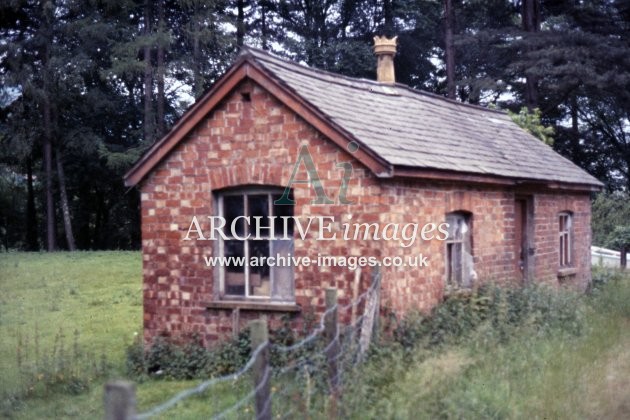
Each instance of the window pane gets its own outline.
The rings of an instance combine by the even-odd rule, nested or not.
[[[270,296],[271,289],[270,274],[270,268],[266,260],[269,256],[269,240],[249,240],[250,263],[252,263],[254,258],[256,259],[256,264],[250,264],[249,294],[253,296]]]
[[[223,215],[226,221],[225,231],[228,236],[232,236],[231,226],[234,219],[239,216],[244,216],[244,197],[241,195],[227,195],[223,197]],[[239,219],[235,227],[234,232],[241,237],[244,236],[244,228],[245,224],[243,219]]]
[[[229,295],[245,295],[245,277],[244,242],[235,240],[224,241],[224,256],[227,258],[231,257],[244,259],[240,261],[231,260],[229,264],[225,266],[225,293]]]
[[[452,278],[453,284],[457,285],[461,285],[462,279],[463,266],[462,243],[457,243],[452,245],[452,255],[451,268]]]
[[[446,253],[447,262],[446,267],[446,282],[451,286],[468,288],[471,287],[474,280],[474,261],[472,253],[472,246],[471,217],[464,213],[456,212],[446,215],[446,221],[449,225],[448,230],[449,235],[447,240]]]
[[[292,219],[287,219],[287,231],[285,232],[284,227],[285,221],[280,217],[285,216],[290,217],[294,214],[293,210],[293,205],[287,205],[273,204],[273,215],[276,216],[275,224],[274,228],[276,237],[283,237],[286,235],[288,237],[292,237],[294,228]],[[282,197],[282,194],[275,194],[272,196],[273,202],[274,202]],[[289,195],[290,200],[293,200],[293,194],[292,191]]]
[[[463,235],[469,230],[466,224],[463,216],[459,215],[448,215],[446,220],[449,225],[448,232],[448,241],[460,241],[463,239]]]
[[[447,243],[447,261],[446,268],[447,272],[446,276],[447,282],[448,285],[452,285],[453,283],[452,260],[453,262],[453,244],[449,243],[448,245]]]
[[[260,221],[260,227],[269,227],[269,220],[268,218],[269,214],[269,210],[268,195],[264,194],[265,195],[248,195],[248,215],[251,219],[252,226],[254,226],[254,217],[258,216],[263,218]],[[264,228],[261,232],[261,236],[268,236],[268,230]],[[252,234],[256,234],[253,231]]]
[[[289,257],[293,256],[293,239],[288,240],[275,240],[271,242],[271,256],[276,259],[275,267],[271,268],[273,272],[272,277],[274,279],[272,291],[272,297],[277,300],[290,301],[294,301],[294,291],[293,272],[294,268],[290,265]]]

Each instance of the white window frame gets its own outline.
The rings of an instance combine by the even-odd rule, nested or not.
[[[573,267],[573,254],[572,250],[573,244],[573,216],[571,212],[566,211],[558,213],[559,245],[559,264],[560,268]]]
[[[454,211],[446,214],[447,223],[450,218],[461,218],[467,226],[467,231],[463,234],[461,238],[453,238],[449,236],[445,242],[445,283],[447,290],[468,289],[472,287],[474,279],[472,273],[473,267],[472,224],[472,214],[464,211]],[[455,280],[456,276],[453,273],[453,269],[452,250],[459,244],[461,244],[461,253],[460,258],[461,276],[460,283]],[[449,259],[449,247],[451,250],[451,259]],[[451,230],[449,225],[449,231]]]
[[[269,272],[269,296],[250,294],[249,288],[250,276],[250,268],[249,264],[250,252],[250,240],[243,240],[243,253],[245,258],[244,277],[244,295],[227,294],[225,281],[226,273],[226,267],[222,265],[218,266],[219,278],[219,295],[222,300],[252,300],[266,302],[295,303],[295,285],[294,270],[291,271],[292,297],[290,300],[274,298],[273,294],[276,271],[271,266]],[[228,196],[239,196],[243,197],[243,205],[244,215],[248,217],[249,207],[249,196],[260,195],[266,195],[268,203],[268,215],[273,217],[273,195],[283,195],[284,188],[264,187],[245,187],[216,192],[216,201],[218,212],[218,216],[224,218],[224,198]],[[261,232],[260,238],[269,240],[269,251],[271,252],[273,240],[284,238],[274,232],[274,238],[269,237],[269,231],[266,229]],[[221,235],[219,235],[219,257],[225,256],[225,241]],[[230,226],[226,225],[224,229],[225,236],[230,240],[240,240],[232,236]],[[291,255],[293,255],[293,237],[291,237]],[[246,230],[244,235],[250,232]]]

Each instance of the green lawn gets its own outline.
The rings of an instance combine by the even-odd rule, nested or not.
[[[500,344],[484,338],[488,331],[479,330],[466,342],[406,356],[394,351],[365,365],[346,401],[347,417],[360,418],[630,418],[630,278],[605,286],[602,293],[581,299],[585,312],[583,334],[576,336],[568,334],[540,335],[526,328]],[[137,252],[81,252],[77,253],[34,254],[18,253],[0,254],[0,285],[2,289],[0,304],[0,395],[4,400],[0,417],[27,419],[40,418],[98,418],[102,416],[102,385],[107,379],[124,376],[124,350],[141,330],[141,255]],[[22,366],[32,368],[36,360],[42,361],[45,354],[51,354],[60,329],[63,333],[65,354],[74,353],[74,332],[78,331],[79,353],[98,361],[103,353],[111,366],[106,377],[97,378],[87,390],[76,395],[64,391],[35,389],[31,395],[8,405],[6,398],[23,388],[18,362],[18,346]],[[224,384],[208,395],[193,397],[162,417],[195,419],[236,399],[248,385]],[[199,381],[172,381],[148,380],[137,385],[138,407],[142,411],[164,401],[179,391],[194,386]],[[250,417],[251,407],[242,407],[239,416]],[[327,417],[322,411],[313,417]]]
[[[2,292],[0,303],[0,369],[3,373],[0,388],[0,395],[16,392],[22,385],[18,372],[18,351],[22,360],[22,366],[29,366],[51,354],[56,340],[58,348],[62,340],[67,354],[74,352],[75,334],[79,352],[85,357],[100,359],[104,355],[109,363],[119,369],[124,358],[124,349],[132,341],[134,333],[141,333],[142,306],[141,295],[141,255],[137,252],[78,252],[74,253],[20,253],[0,254],[0,285]],[[77,410],[73,407],[61,407],[71,413]]]

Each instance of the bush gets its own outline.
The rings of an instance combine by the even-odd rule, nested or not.
[[[623,277],[623,272],[620,270],[597,266],[595,266],[592,271],[591,293],[597,293],[603,289],[605,285],[611,282],[619,282]]]
[[[534,328],[540,333],[546,333],[554,329],[558,329],[574,334],[580,334],[583,319],[582,306],[578,304],[579,296],[567,290],[557,291],[543,285],[532,285],[521,288],[509,288],[493,286],[484,286],[474,291],[451,296],[428,316],[424,316],[418,313],[412,313],[399,321],[393,333],[395,341],[408,350],[421,346],[427,348],[448,344],[455,344],[470,336],[482,324],[489,324],[497,340],[502,341],[508,340],[514,329],[526,325]]]
[[[199,336],[195,335],[183,345],[176,343],[164,337],[157,337],[149,347],[145,350],[141,340],[137,339],[126,350],[126,369],[129,376],[141,378],[145,375],[172,379],[186,379],[205,378],[211,376],[221,376],[235,372],[247,362],[250,352],[250,345],[249,330],[243,330],[237,339],[221,343],[216,348],[206,349],[202,344]]]

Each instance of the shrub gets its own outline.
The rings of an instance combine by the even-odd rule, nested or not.
[[[580,334],[583,316],[582,305],[578,304],[579,296],[567,290],[557,291],[541,285],[531,285],[520,288],[499,287],[490,285],[482,287],[469,293],[462,293],[450,297],[442,304],[435,308],[431,315],[424,316],[416,312],[408,315],[399,321],[393,333],[395,341],[408,350],[415,348],[419,345],[429,348],[446,344],[455,344],[470,336],[481,324],[489,324],[496,340],[506,341],[516,328],[528,325],[540,333],[547,333],[555,328],[573,334]]]
[[[200,337],[196,335],[192,336],[185,344],[178,344],[164,337],[157,337],[145,351],[141,340],[137,339],[126,350],[126,371],[131,376],[141,378],[146,375],[174,379],[186,379],[203,378],[211,376],[220,376],[235,372],[247,362],[250,354],[250,339],[248,330],[242,330],[237,339],[224,342],[211,349],[207,349],[202,345]]]

